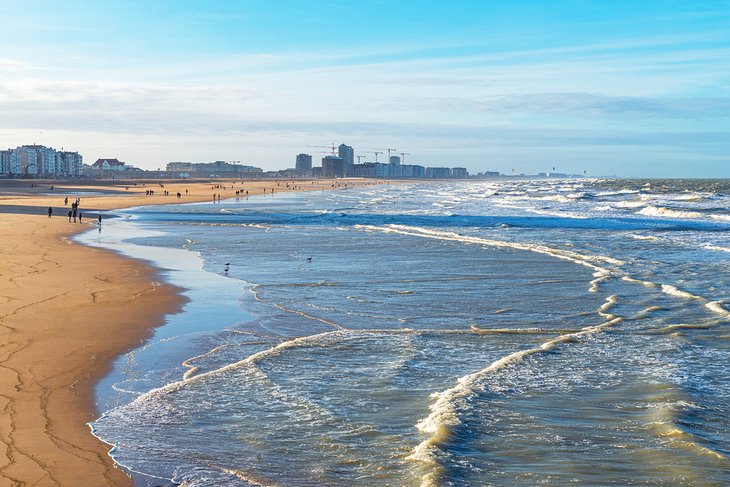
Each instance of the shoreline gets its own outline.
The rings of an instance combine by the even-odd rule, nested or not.
[[[0,330],[4,337],[0,351],[0,398],[5,415],[0,427],[0,440],[6,453],[0,464],[0,477],[13,484],[94,485],[133,485],[130,476],[118,466],[108,454],[110,446],[93,436],[87,424],[99,416],[95,402],[95,387],[111,370],[114,362],[120,355],[144,342],[164,321],[167,315],[178,312],[186,301],[179,288],[160,281],[160,271],[147,262],[123,256],[113,251],[86,246],[72,242],[73,236],[94,227],[97,211],[148,205],[210,201],[213,193],[229,199],[244,188],[254,195],[275,191],[329,190],[344,187],[327,180],[285,187],[282,181],[244,181],[242,186],[217,187],[232,183],[219,181],[208,183],[167,182],[125,188],[125,182],[91,186],[64,185],[49,191],[49,182],[14,181],[10,184],[0,183],[0,252],[3,256],[0,275]],[[81,209],[90,223],[80,225],[67,222],[62,210],[69,208],[58,204],[67,195],[81,194]],[[46,213],[47,204],[54,206],[54,215],[49,219]],[[345,184],[361,186],[371,182],[361,180]],[[161,183],[171,196],[162,196]],[[152,188],[157,195],[144,194]]]

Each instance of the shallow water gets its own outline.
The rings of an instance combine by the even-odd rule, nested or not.
[[[96,435],[115,445],[114,459],[136,473],[139,485],[160,483],[157,477],[193,485],[609,485],[727,485],[730,481],[730,393],[729,268],[730,183],[721,181],[552,181],[548,180],[379,186],[333,192],[279,195],[239,201],[133,209],[81,240],[155,262],[169,281],[182,286],[191,301],[144,345],[119,359],[112,374],[99,387],[99,408],[107,412],[92,424]]]

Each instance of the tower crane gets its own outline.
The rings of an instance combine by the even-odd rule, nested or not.
[[[358,164],[361,164],[361,159],[365,158],[366,157],[362,155],[358,155],[357,157],[356,155],[358,162]]]
[[[401,163],[404,164],[405,162],[405,157],[406,155],[410,155],[410,153],[405,152],[401,152],[400,155],[402,156]]]
[[[390,157],[392,152],[396,152],[398,150],[396,149],[389,149],[391,148],[387,149],[388,153],[388,162],[390,162]]]
[[[372,152],[375,156],[375,161],[377,164],[378,160],[378,155],[384,153],[381,151],[372,151]]]

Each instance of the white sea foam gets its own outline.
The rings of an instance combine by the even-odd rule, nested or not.
[[[658,237],[646,235],[634,234],[629,234],[628,236],[633,239],[638,240],[655,241],[659,240]]]
[[[641,209],[636,213],[646,216],[664,217],[668,218],[687,219],[692,219],[701,218],[702,214],[698,212],[674,210],[664,207],[657,207],[649,205]]]
[[[646,202],[642,201],[621,201],[619,202],[610,203],[615,207],[618,208],[637,208],[641,207],[646,206]]]
[[[661,289],[663,293],[670,295],[687,299],[698,300],[703,298],[690,293],[679,289],[672,285],[665,284],[661,284]]]
[[[705,249],[718,251],[730,253],[730,247],[725,247],[708,244],[704,246]]]
[[[723,316],[726,318],[730,317],[730,311],[726,310],[723,306],[723,301],[713,301],[705,303],[705,307],[715,313]]]

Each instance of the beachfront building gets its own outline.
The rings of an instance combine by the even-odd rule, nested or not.
[[[345,167],[344,174],[346,176],[350,176],[354,175],[354,161],[355,157],[353,148],[342,143],[338,148],[338,155],[344,162]]]
[[[9,174],[10,170],[10,163],[12,151],[10,150],[0,150],[0,174],[5,175]]]
[[[389,163],[393,165],[400,165],[401,161],[401,160],[400,156],[394,155],[393,155],[389,157]]]
[[[336,156],[331,155],[325,156],[322,160],[322,177],[327,178],[344,177],[346,173],[346,166],[345,161],[343,158]]]
[[[125,163],[115,158],[111,159],[99,159],[91,165],[93,172],[96,177],[113,177],[125,171]]]
[[[56,170],[62,175],[72,177],[78,177],[82,175],[83,169],[83,157],[78,152],[60,151],[56,153]]]
[[[466,168],[460,167],[455,167],[451,169],[451,177],[454,178],[458,178],[462,179],[468,177],[468,172]]]
[[[34,144],[21,146],[14,149],[3,150],[0,154],[0,173],[5,176],[27,176],[53,178],[58,177],[78,177],[81,173],[82,157],[78,152],[58,151],[50,147]]]
[[[312,171],[312,156],[309,154],[301,153],[296,156],[295,169],[298,175],[307,176],[311,175]]]
[[[179,162],[171,162],[167,164],[166,169],[167,173],[172,173],[176,177],[200,177],[229,178],[233,179],[254,178],[259,179],[263,174],[263,169],[248,165],[243,165],[237,162],[216,161],[209,163]]]
[[[451,168],[445,167],[427,167],[426,170],[426,178],[433,179],[446,179],[451,178],[452,174]]]

